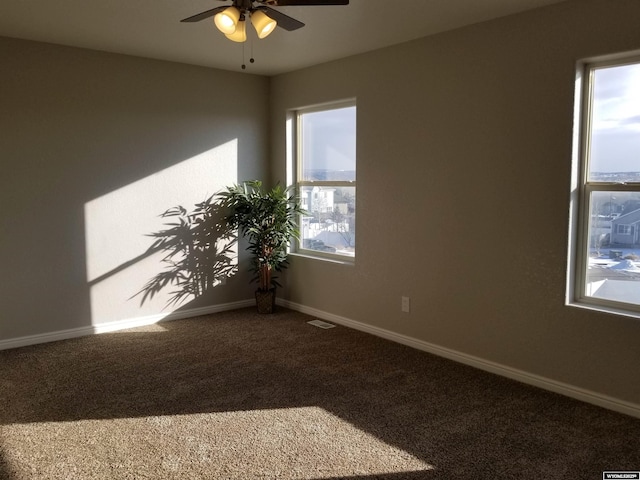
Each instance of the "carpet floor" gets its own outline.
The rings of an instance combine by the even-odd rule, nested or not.
[[[283,309],[270,316],[257,315],[252,308],[0,352],[0,480],[65,479],[269,479],[314,480],[347,479],[601,479],[604,470],[640,470],[640,420],[606,410],[481,371],[342,326],[325,330],[307,324],[313,317]]]

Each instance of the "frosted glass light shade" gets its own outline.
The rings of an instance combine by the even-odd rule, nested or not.
[[[220,31],[226,35],[232,34],[236,31],[237,27],[240,17],[240,12],[235,6],[231,6],[219,13],[214,16],[214,22],[216,26]]]
[[[262,11],[258,10],[251,13],[251,21],[256,31],[259,38],[262,39],[268,36],[277,27],[277,22]]]
[[[237,42],[245,42],[247,38],[246,33],[246,21],[240,20],[237,24],[235,31],[231,34],[224,35],[230,40]]]

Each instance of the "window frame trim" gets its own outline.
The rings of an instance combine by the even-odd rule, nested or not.
[[[292,180],[297,197],[300,198],[301,187],[317,186],[322,187],[354,187],[357,195],[357,168],[358,160],[356,144],[356,181],[316,181],[300,180],[299,176],[302,169],[302,143],[300,139],[301,129],[301,118],[302,114],[315,113],[352,107],[356,107],[356,143],[357,141],[357,102],[355,98],[345,99],[292,109],[289,113],[293,118],[293,131],[291,137],[292,150],[295,157],[292,162]],[[291,244],[290,254],[297,256],[350,265],[355,264],[356,255],[353,256],[304,248],[302,244],[302,217],[298,216],[297,222],[301,235],[300,239],[295,239]]]
[[[569,254],[566,305],[636,318],[640,318],[640,304],[636,304],[588,296],[586,286],[590,246],[590,197],[595,192],[640,192],[640,182],[628,182],[622,183],[595,181],[590,181],[589,176],[591,145],[594,81],[595,71],[600,68],[619,67],[627,65],[640,64],[640,51],[636,51],[586,59],[577,63],[574,115],[574,133],[572,187],[570,211]]]

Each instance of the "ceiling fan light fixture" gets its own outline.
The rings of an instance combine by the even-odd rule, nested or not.
[[[251,13],[251,22],[257,33],[258,38],[262,39],[266,37],[274,31],[278,23],[263,12],[259,10],[256,10]]]
[[[214,16],[214,22],[216,26],[220,31],[226,35],[230,35],[234,33],[237,29],[241,14],[239,9],[234,6],[231,6]]]
[[[234,32],[230,34],[224,34],[230,40],[241,43],[247,41],[246,30],[246,21],[242,18],[237,24],[236,28]]]

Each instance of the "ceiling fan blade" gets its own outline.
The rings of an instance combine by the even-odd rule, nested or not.
[[[305,24],[291,17],[269,7],[265,6],[260,6],[262,7],[257,7],[253,10],[259,10],[264,12],[268,16],[277,22],[278,26],[288,31],[292,31],[300,28],[306,25]]]
[[[197,22],[213,16],[229,7],[227,6],[221,6],[200,13],[184,19],[180,22]]]
[[[305,6],[328,5],[348,5],[350,0],[257,0],[268,5],[273,6]]]

